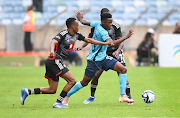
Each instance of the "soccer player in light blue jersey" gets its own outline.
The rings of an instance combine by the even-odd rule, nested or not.
[[[112,57],[106,55],[106,53],[108,46],[93,45],[92,44],[89,53],[89,54],[87,57],[87,65],[86,67],[84,76],[82,81],[76,83],[71,89],[68,93],[66,99],[65,97],[63,105],[68,105],[68,103],[69,97],[82,88],[88,85],[88,84],[94,76],[99,69],[103,69],[103,70],[107,71],[110,69],[123,74],[127,72],[127,69],[122,64]],[[112,15],[109,13],[105,13],[101,15],[101,23],[100,21],[96,22],[90,22],[83,19],[82,20],[81,14],[78,10],[76,13],[76,15],[77,17],[80,22],[85,25],[89,25],[90,26],[95,27],[93,38],[94,39],[98,41],[105,42],[113,42],[114,45],[118,45],[122,42],[130,37],[134,32],[133,28],[129,30],[129,32],[126,37],[122,38],[118,40],[114,41],[109,37],[108,33],[107,29],[108,30],[111,28],[113,19],[112,20]],[[132,103],[135,101],[130,99],[125,95],[126,83],[126,77],[121,77],[121,83],[120,81],[123,91],[123,93],[121,93],[121,97],[123,101],[124,102]]]
[[[125,60],[124,58],[123,49],[122,49],[124,45],[123,41],[122,43],[118,44],[120,45],[115,46],[111,47],[113,46],[108,46],[108,48],[106,53],[107,55],[112,57],[119,61],[123,66],[126,66]],[[102,69],[101,69],[97,71],[95,75],[91,81],[91,96],[82,103],[87,104],[88,104],[93,101],[95,100],[95,96],[96,88],[97,88],[99,79],[104,70]],[[114,21],[112,22],[112,26],[110,30],[108,30],[108,33],[109,35],[113,41],[116,40],[121,39],[122,36],[121,29],[120,25]],[[127,78],[126,85],[126,94],[129,99],[133,99],[131,97],[130,89],[130,85],[128,80]],[[87,46],[89,44],[85,42],[79,47],[76,47],[75,50],[80,50]],[[88,37],[91,38],[93,37],[94,32],[95,28],[93,27],[92,27]],[[110,13],[109,9],[105,8],[102,8],[101,13],[101,14],[106,13]],[[117,73],[119,77],[119,83],[121,79],[120,80],[121,76],[128,78],[127,77],[127,73],[121,74],[123,73]],[[134,103],[128,103],[128,105],[132,105]],[[121,86],[120,86],[120,90],[122,90],[124,89],[121,89],[123,87]],[[119,99],[120,103],[121,101],[121,96]],[[83,13],[81,17],[83,18]],[[122,93],[124,92],[120,92],[120,94]]]

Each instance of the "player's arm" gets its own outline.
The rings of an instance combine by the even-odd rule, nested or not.
[[[84,40],[85,42],[97,45],[107,45],[114,46],[114,43],[113,45],[112,41],[103,42],[99,41],[89,38],[85,38]]]
[[[74,48],[75,51],[77,51],[81,50],[89,44],[87,42],[83,42],[83,44],[79,47]]]
[[[114,45],[118,45],[124,41],[125,40],[129,38],[130,37],[132,37],[130,36],[134,34],[134,30],[132,29],[130,29],[127,35],[124,37],[114,41],[113,42]],[[107,41],[112,41],[112,39],[110,40],[108,39]]]
[[[121,28],[119,24],[114,23],[114,26],[113,24],[115,31],[115,35],[117,40],[121,38],[122,37]],[[119,54],[122,49],[124,45],[124,42],[120,43],[117,50],[112,53],[112,55],[116,57],[118,60],[119,58]]]
[[[50,48],[50,57],[52,57],[52,59],[55,55],[54,49],[56,44],[58,44],[58,41],[54,39],[51,41]]]
[[[81,50],[89,44],[87,42],[83,42],[83,44],[79,47],[74,48],[75,51],[79,50],[77,51]],[[91,32],[89,34],[88,38],[92,38],[94,30],[94,28],[91,28]]]
[[[77,11],[76,14],[77,19],[84,25],[86,25],[90,26],[90,21],[84,20],[83,17],[83,11],[81,14],[80,11]]]
[[[123,41],[121,44],[120,42],[118,49],[111,54],[116,57],[118,59],[119,58],[119,54],[122,49],[123,49],[124,43]],[[122,37],[117,37],[117,39],[120,39]]]

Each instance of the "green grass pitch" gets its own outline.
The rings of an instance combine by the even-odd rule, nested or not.
[[[11,117],[16,118],[22,117],[27,118],[36,118],[41,117],[45,118],[56,117],[180,117],[180,68],[173,68],[147,67],[131,67],[127,66],[128,72],[128,79],[130,83],[132,97],[135,101],[134,105],[127,105],[127,103],[119,103],[118,100],[120,92],[119,81],[116,72],[112,71],[104,72],[99,81],[99,84],[95,95],[96,97],[95,101],[85,106],[82,102],[90,96],[90,84],[76,93],[70,98],[69,105],[69,109],[56,109],[52,108],[52,107],[60,93],[62,89],[66,83],[66,81],[60,78],[58,89],[56,94],[47,95],[32,95],[28,96],[23,107],[20,103],[20,89],[24,87],[28,88],[48,87],[47,80],[43,77],[45,72],[45,67],[34,67],[33,65],[23,64],[23,66],[17,67],[10,66],[2,64],[3,60],[4,59],[0,58],[1,63],[0,70],[0,118],[7,118]],[[148,89],[154,91],[156,97],[154,102],[150,104],[144,103],[141,97],[142,92]],[[80,67],[68,67],[75,77],[77,82],[81,80],[83,76],[86,65],[84,64]],[[5,58],[4,62],[6,62],[7,59]]]

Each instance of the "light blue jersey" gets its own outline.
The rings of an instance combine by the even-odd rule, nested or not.
[[[91,48],[90,49],[88,57],[87,55],[87,60],[92,61],[103,61],[101,60],[105,59],[106,55],[106,50],[107,52],[108,45],[97,45],[91,44]],[[94,39],[98,41],[104,42],[108,39],[111,39],[108,34],[108,31],[103,28],[100,24],[101,24],[101,21],[97,21],[99,22],[90,22],[90,26],[95,27],[94,33],[93,36],[92,40],[93,39]]]

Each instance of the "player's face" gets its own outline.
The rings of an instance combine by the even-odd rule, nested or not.
[[[102,26],[107,30],[111,29],[113,19],[111,18],[107,18],[107,19],[102,21]]]
[[[151,34],[151,39],[154,39],[154,34]]]
[[[79,29],[79,24],[77,20],[76,19],[72,26],[73,29],[75,33],[77,33]]]

